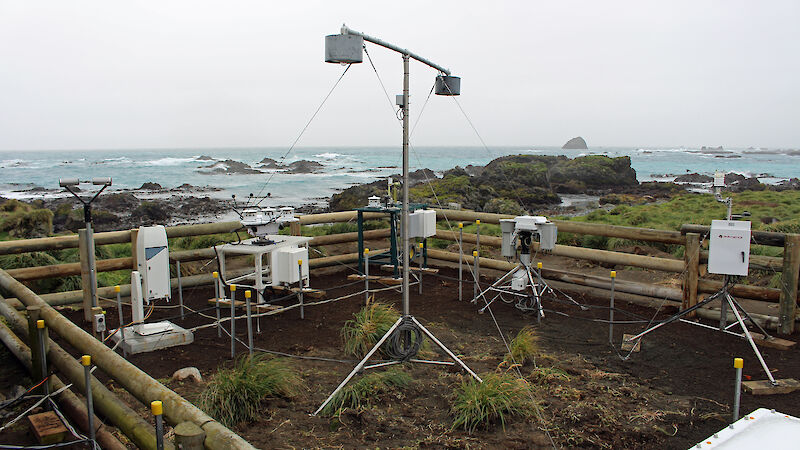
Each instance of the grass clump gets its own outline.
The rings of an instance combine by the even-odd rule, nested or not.
[[[398,311],[392,306],[376,302],[371,302],[356,313],[353,319],[346,321],[341,331],[341,334],[344,341],[344,349],[347,354],[362,358],[392,326],[400,316]]]
[[[375,396],[388,392],[394,388],[403,388],[411,384],[412,380],[408,374],[395,368],[382,372],[374,372],[363,377],[356,382],[349,385],[342,389],[326,406],[321,413],[325,416],[338,416],[346,409],[359,409],[369,404],[371,399]]]
[[[538,352],[537,337],[533,328],[528,325],[520,330],[516,336],[510,343],[510,352],[505,356],[505,361],[509,363],[523,365],[527,362],[533,362]]]
[[[564,370],[553,367],[538,367],[531,372],[530,379],[532,383],[540,385],[544,384],[548,384],[554,381],[569,381],[569,375]]]
[[[285,398],[290,399],[300,394],[301,379],[283,358],[273,358],[262,354],[251,357],[247,356],[239,359],[233,368],[219,370],[200,397],[199,402],[201,408],[210,415],[229,427],[241,422],[247,422],[255,420],[262,410],[261,403],[269,398]]]
[[[499,422],[504,429],[507,420],[512,417],[528,418],[533,414],[534,402],[531,396],[531,391],[525,380],[519,378],[508,372],[494,373],[484,375],[482,384],[471,378],[462,382],[456,392],[451,412],[454,418],[452,429],[461,428],[472,434],[479,427],[486,429]]]

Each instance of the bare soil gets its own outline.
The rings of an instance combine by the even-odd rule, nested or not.
[[[519,369],[530,380],[540,407],[532,419],[514,419],[471,434],[451,427],[450,407],[454,390],[468,375],[452,369],[426,365],[405,365],[415,381],[409,388],[378,396],[363,410],[345,412],[339,419],[310,416],[357,362],[343,353],[340,328],[364,303],[363,295],[336,302],[305,308],[304,321],[297,309],[260,319],[261,332],[255,334],[255,347],[299,355],[342,359],[344,363],[297,359],[292,362],[304,380],[305,394],[293,401],[269,400],[263,403],[263,416],[258,422],[237,424],[234,429],[258,448],[388,448],[409,447],[432,448],[540,448],[565,447],[610,448],[687,448],[728,425],[733,395],[733,357],[745,358],[745,378],[766,379],[746,341],[728,335],[682,323],[665,326],[644,338],[641,352],[629,355],[618,348],[624,333],[640,332],[646,323],[614,326],[614,346],[608,343],[608,325],[591,320],[608,318],[605,302],[577,296],[575,300],[598,307],[583,311],[563,300],[545,300],[546,316],[538,325],[534,316],[500,302],[492,307],[493,315],[477,313],[477,306],[471,303],[472,283],[464,284],[464,301],[459,301],[455,269],[442,269],[440,276],[424,275],[421,296],[414,285],[411,289],[411,313],[478,373],[510,369],[502,362],[506,352],[498,327],[507,341],[528,324],[535,327],[540,353],[535,362]],[[189,399],[196,400],[205,384],[167,381],[175,370],[189,366],[198,367],[207,383],[218,368],[231,366],[230,340],[212,327],[196,331],[194,344],[130,357],[132,362]],[[786,395],[758,397],[742,395],[742,414],[762,406],[800,417],[800,392]],[[800,378],[798,350],[782,351],[764,348],[763,355],[777,378]],[[312,274],[311,286],[327,290],[327,299],[363,289],[361,283],[348,286],[347,271]],[[674,309],[653,310],[619,302],[616,320],[658,320],[674,313]],[[193,314],[181,320],[176,309],[157,309],[151,320],[168,318],[186,329],[209,323],[209,319]],[[206,287],[185,290],[184,302],[195,310],[206,308],[214,290]],[[631,271],[624,275],[641,281],[670,283],[647,271]],[[377,300],[399,306],[400,293],[390,291],[377,294]],[[246,321],[236,322],[237,336],[246,342]],[[81,312],[65,312],[75,323],[80,323]],[[116,313],[109,309],[108,326],[116,326]],[[237,344],[237,356],[248,353],[245,346]],[[595,266],[586,270],[606,271]]]

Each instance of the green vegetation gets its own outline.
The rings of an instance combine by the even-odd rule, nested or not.
[[[456,392],[451,412],[454,419],[453,428],[461,428],[470,433],[474,432],[479,427],[487,429],[492,425],[499,422],[504,430],[506,421],[512,417],[526,418],[531,416],[535,406],[531,391],[526,381],[508,372],[502,373],[492,373],[484,375],[482,384],[471,378],[462,382]]]
[[[407,373],[395,368],[382,372],[373,372],[363,377],[357,381],[347,386],[340,391],[336,395],[321,412],[323,416],[339,416],[344,410],[349,408],[357,410],[367,406],[374,397],[388,392],[396,388],[404,388],[412,383],[412,379]]]
[[[569,381],[569,377],[567,373],[561,369],[553,367],[538,367],[533,370],[529,378],[532,383],[539,385],[548,384],[554,381]]]
[[[371,302],[353,315],[353,319],[346,321],[341,331],[341,334],[344,341],[344,347],[345,353],[358,357],[363,357],[392,326],[400,316],[399,313],[393,306],[375,302]]]
[[[200,396],[199,403],[201,408],[210,415],[229,427],[242,422],[254,421],[263,410],[262,402],[274,398],[292,399],[300,394],[301,379],[283,358],[274,358],[261,354],[251,357],[247,356],[240,358],[233,369],[220,369]]]
[[[533,362],[538,353],[537,337],[533,328],[528,326],[521,329],[516,336],[510,343],[511,352],[505,356],[505,361],[509,363],[523,365],[527,362]]]
[[[8,200],[0,206],[0,231],[7,234],[9,238],[28,238],[45,237],[52,233],[53,229],[53,214],[51,210],[40,208],[15,200]]]

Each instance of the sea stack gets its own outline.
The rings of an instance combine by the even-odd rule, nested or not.
[[[588,149],[586,142],[582,137],[578,136],[578,137],[573,138],[566,142],[562,147],[562,149]]]

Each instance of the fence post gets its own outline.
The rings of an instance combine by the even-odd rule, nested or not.
[[[795,313],[797,305],[798,283],[798,277],[800,273],[800,235],[796,234],[786,234],[784,246],[783,266],[781,276],[780,311],[780,322],[779,333],[788,335],[794,333]]]
[[[696,233],[686,233],[686,239],[684,256],[685,266],[685,273],[683,283],[683,300],[682,309],[687,309],[697,304],[699,273],[700,249],[700,235]],[[690,312],[686,317],[694,317],[697,312]]]
[[[295,221],[290,223],[290,234],[293,236],[300,236],[301,234],[301,226],[299,221]]]

